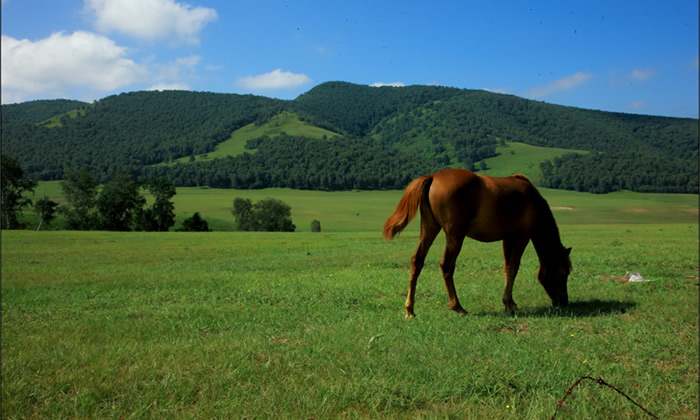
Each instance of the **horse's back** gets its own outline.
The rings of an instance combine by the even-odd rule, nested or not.
[[[515,232],[529,233],[534,215],[534,200],[539,194],[528,178],[522,175],[500,178],[484,176],[462,169],[450,169],[434,174],[429,196],[431,208],[437,220],[446,232],[458,235],[465,235],[481,241],[495,241]]]

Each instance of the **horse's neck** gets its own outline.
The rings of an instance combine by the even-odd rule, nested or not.
[[[559,252],[563,247],[555,220],[547,203],[542,199],[543,203],[539,207],[537,214],[537,219],[532,236],[532,241],[539,258],[541,261],[548,260]]]

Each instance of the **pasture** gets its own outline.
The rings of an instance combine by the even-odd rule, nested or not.
[[[214,231],[234,231],[236,226],[231,211],[235,197],[247,198],[256,201],[270,197],[280,199],[291,206],[293,220],[297,227],[297,232],[309,232],[311,221],[315,219],[321,221],[322,231],[332,233],[381,231],[384,222],[402,195],[403,191],[337,191],[333,192],[281,189],[243,190],[187,187],[178,187],[173,200],[176,216],[176,226],[180,226],[184,219],[199,211]],[[575,224],[580,225],[626,223],[698,223],[698,196],[687,194],[646,194],[624,191],[601,195],[540,188],[541,192],[552,208],[558,224]],[[32,199],[36,200],[44,194],[60,203],[64,202],[59,181],[44,181],[39,184]],[[24,218],[32,227],[39,224],[34,212],[26,211]],[[419,225],[416,221],[408,226],[407,232],[419,232]],[[53,226],[62,226],[62,221],[60,216]],[[142,190],[143,195],[150,201],[149,191]]]
[[[601,196],[543,189],[557,219],[564,245],[572,247],[573,271],[569,281],[570,307],[554,310],[535,278],[538,265],[532,245],[526,250],[513,293],[519,307],[514,317],[505,315],[501,301],[503,283],[501,246],[466,240],[455,271],[455,286],[468,315],[461,317],[449,311],[439,264],[445,237],[441,234],[430,252],[417,287],[415,320],[403,319],[411,256],[417,243],[417,219],[394,241],[381,240],[381,225],[400,197],[400,191],[330,193],[278,190],[225,192],[202,189],[177,189],[176,213],[198,211],[224,225],[234,197],[277,197],[291,204],[298,233],[146,233],[2,231],[2,418],[164,418],[549,418],[572,382],[584,375],[603,378],[661,418],[695,418],[698,410],[698,246],[697,197],[620,193]],[[596,384],[583,382],[566,401],[556,418],[645,418],[645,414],[620,395]],[[638,270],[650,283],[621,283],[619,277]],[[321,220],[322,233],[306,232],[311,219]]]

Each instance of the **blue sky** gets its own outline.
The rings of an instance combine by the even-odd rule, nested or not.
[[[698,0],[664,1],[404,1],[205,0],[2,0],[2,104],[38,99],[66,98],[91,101],[120,92],[153,89],[180,89],[229,93],[248,93],[290,100],[325,81],[342,81],[371,85],[437,85],[470,89],[484,89],[557,104],[610,111],[698,118]]]

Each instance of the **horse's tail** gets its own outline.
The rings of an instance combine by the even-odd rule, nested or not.
[[[433,175],[426,175],[418,178],[412,181],[407,187],[395,210],[390,216],[385,223],[383,231],[383,235],[386,240],[393,238],[397,234],[402,231],[415,216],[418,208],[423,198],[431,184],[433,179]]]

